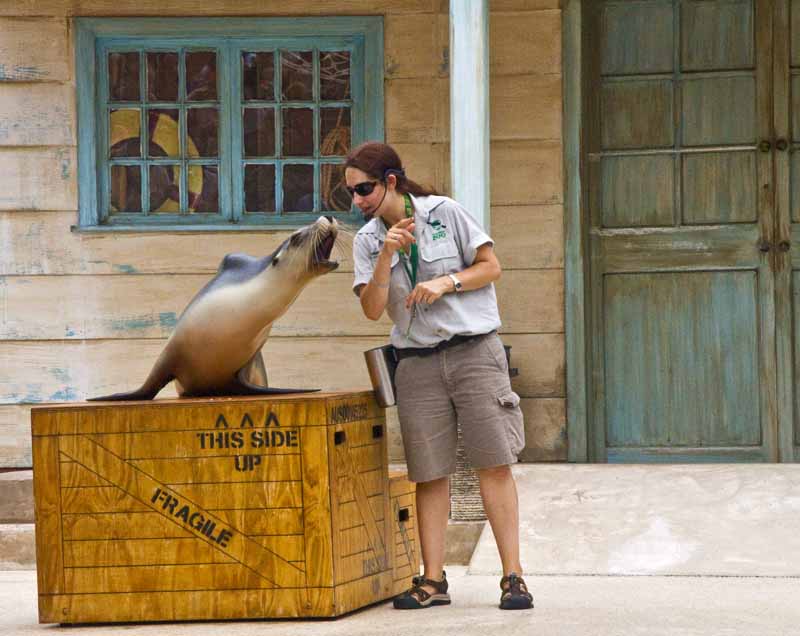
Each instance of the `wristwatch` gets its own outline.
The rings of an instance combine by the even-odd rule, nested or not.
[[[462,284],[457,277],[453,274],[448,274],[449,278],[453,281],[454,287],[454,291],[456,292],[460,292],[464,289]]]

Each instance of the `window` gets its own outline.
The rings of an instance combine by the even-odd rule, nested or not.
[[[342,162],[353,144],[383,137],[382,19],[337,17],[318,19],[77,19],[77,70],[79,127],[80,225],[83,229],[212,228],[298,226],[323,213],[355,218],[344,184]]]

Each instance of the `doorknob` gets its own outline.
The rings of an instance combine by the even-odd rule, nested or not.
[[[786,139],[781,138],[777,140],[775,145],[777,150],[781,151],[785,151],[788,147],[788,143]]]
[[[758,249],[763,253],[767,253],[770,251],[771,247],[770,243],[766,241],[761,241],[758,245]]]
[[[758,147],[760,151],[765,153],[769,152],[771,148],[771,144],[770,141],[765,139],[760,142]]]
[[[782,252],[787,252],[790,250],[791,246],[790,242],[786,240],[782,241],[778,244],[778,249]]]

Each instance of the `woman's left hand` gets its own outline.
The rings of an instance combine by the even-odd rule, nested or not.
[[[452,280],[445,276],[419,283],[406,298],[406,308],[411,308],[413,304],[418,304],[422,303],[430,305],[436,301],[453,287]]]

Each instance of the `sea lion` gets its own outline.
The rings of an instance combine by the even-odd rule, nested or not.
[[[303,288],[313,279],[336,269],[339,262],[329,260],[338,234],[338,224],[331,216],[321,216],[315,223],[297,230],[268,257],[257,258],[244,254],[229,254],[224,257],[214,278],[200,290],[182,313],[173,332],[143,385],[134,391],[93,398],[90,401],[152,400],[165,385],[174,380],[178,394],[183,397],[234,395],[265,395],[314,391],[319,389],[286,389],[269,387],[261,350],[267,340],[273,323],[288,310]]]

